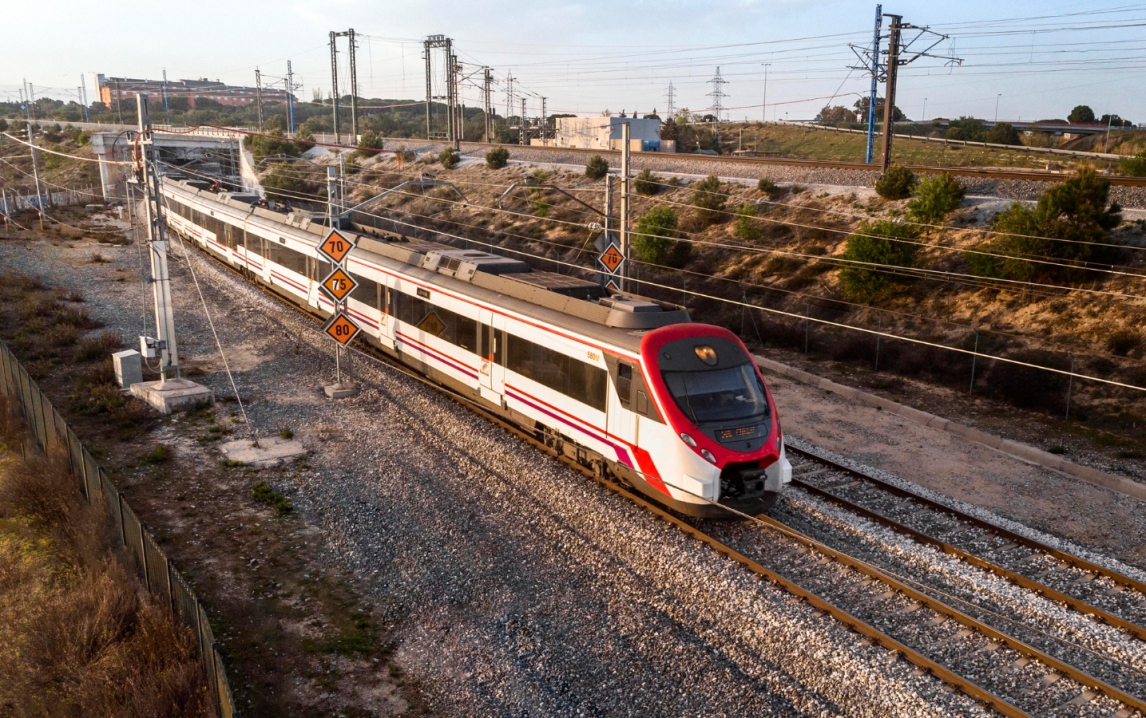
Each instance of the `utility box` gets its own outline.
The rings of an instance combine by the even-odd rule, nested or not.
[[[143,382],[142,371],[142,362],[140,352],[133,350],[126,350],[111,354],[117,383],[124,388]]]

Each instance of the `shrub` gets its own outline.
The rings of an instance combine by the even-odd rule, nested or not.
[[[164,445],[160,445],[143,457],[144,463],[154,465],[165,463],[171,458],[171,453],[168,447]]]
[[[737,211],[735,224],[732,232],[735,237],[744,240],[759,240],[763,235],[763,230],[757,218],[759,213],[758,208],[754,205],[745,203],[740,206]]]
[[[983,380],[988,393],[1007,400],[1018,407],[1034,409],[1041,408],[1061,413],[1065,405],[1065,395],[1069,378],[1065,375],[1036,368],[1007,362],[992,362]],[[1069,369],[1070,363],[1061,355],[1042,350],[1023,350],[1011,354],[1008,358],[1031,364],[1064,370]]]
[[[587,164],[585,170],[585,178],[592,180],[598,180],[603,178],[607,175],[609,168],[608,162],[604,158],[599,155],[594,155]]]
[[[653,174],[650,169],[644,168],[637,176],[634,181],[634,188],[637,193],[642,195],[649,196],[655,195],[660,191],[663,181],[661,178]]]
[[[964,256],[975,274],[1023,280],[1035,278],[1062,279],[1084,276],[1085,268],[1071,269],[1030,262],[1026,257],[1039,257],[1079,264],[1090,262],[1108,264],[1116,262],[1121,254],[1121,247],[1108,241],[1109,232],[1121,222],[1121,210],[1117,203],[1108,203],[1110,181],[1098,176],[1093,168],[1083,168],[1068,180],[1045,191],[1034,208],[1016,202],[997,216],[993,229],[1001,235],[983,245],[986,250],[1006,257],[995,257],[965,252]]]
[[[1138,177],[1146,177],[1146,151],[1132,157],[1122,158],[1120,161],[1120,170],[1123,175]]]
[[[652,264],[676,267],[683,266],[687,261],[691,248],[688,243],[677,241],[680,234],[677,213],[670,207],[655,207],[639,219],[636,224],[632,241],[633,251],[638,260]]]
[[[299,198],[295,195],[305,195],[317,198],[320,196],[321,184],[307,180],[303,175],[298,174],[298,169],[293,170],[284,165],[276,166],[268,176],[263,179],[263,185],[269,195],[282,197],[287,200]]]
[[[489,151],[485,157],[487,165],[490,169],[501,169],[507,166],[510,154],[508,150],[503,147],[497,147]]]
[[[1106,348],[1112,353],[1121,356],[1125,356],[1138,346],[1140,339],[1139,335],[1134,331],[1125,329],[1121,329],[1110,334],[1106,341]]]
[[[456,167],[460,161],[460,154],[451,148],[446,148],[441,151],[438,156],[438,160],[442,167],[446,169],[452,169]]]
[[[107,359],[112,352],[120,348],[121,342],[118,336],[109,332],[103,332],[99,334],[85,338],[80,341],[75,353],[75,361],[80,362],[87,362],[98,360]]]
[[[1008,123],[998,123],[986,131],[983,138],[985,142],[998,144],[1013,145],[1021,145],[1020,135],[1016,128],[1012,125]]]
[[[927,224],[936,224],[942,222],[948,213],[959,207],[965,196],[965,189],[948,173],[944,173],[924,179],[912,189],[913,198],[907,203],[908,215],[915,221]]]
[[[892,164],[875,183],[875,189],[881,197],[891,200],[898,200],[908,198],[916,181],[914,174],[906,167]]]
[[[910,267],[915,266],[919,245],[898,240],[913,240],[919,235],[913,226],[885,220],[877,222],[862,222],[856,232],[848,237],[843,258],[851,261],[898,267]],[[896,276],[872,267],[850,265],[840,270],[839,276],[844,292],[853,298],[862,301],[871,301],[909,281],[906,277]]]
[[[766,193],[770,199],[775,200],[784,195],[790,190],[779,185],[769,178],[761,178],[758,182],[757,189],[762,192]]]
[[[697,219],[703,227],[719,222],[725,218],[724,208],[725,210],[726,197],[721,191],[722,186],[719,178],[713,174],[695,184],[692,203],[696,208]]]
[[[368,130],[361,135],[359,141],[358,148],[354,154],[359,157],[367,158],[377,155],[379,151],[383,149],[384,143],[382,136],[371,130]]]

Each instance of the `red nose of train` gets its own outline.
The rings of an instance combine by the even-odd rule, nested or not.
[[[779,422],[772,397],[760,372],[743,343],[732,332],[716,326],[700,324],[679,324],[653,330],[642,338],[641,349],[643,362],[648,371],[648,382],[665,417],[684,443],[710,463],[721,469],[736,467],[761,470],[779,459],[781,446]]]

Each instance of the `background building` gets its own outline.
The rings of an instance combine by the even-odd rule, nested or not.
[[[553,146],[587,149],[621,149],[622,135],[622,125],[626,123],[630,124],[630,150],[635,151],[674,151],[672,140],[663,142],[660,138],[661,121],[657,119],[645,119],[608,116],[606,117],[561,117],[556,119],[556,136],[552,142]]]
[[[100,101],[109,106],[117,101],[132,100],[139,94],[148,94],[153,109],[162,104],[164,98],[187,98],[187,109],[195,109],[197,100],[206,99],[230,106],[241,106],[256,102],[260,91],[253,87],[230,86],[218,81],[201,80],[181,80],[171,81],[108,77],[98,74]],[[265,87],[260,90],[263,103],[284,103],[288,100],[285,90]]]

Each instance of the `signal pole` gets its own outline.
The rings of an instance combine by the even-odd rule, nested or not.
[[[489,67],[484,67],[484,105],[485,127],[485,143],[492,143],[492,112],[491,95],[492,75]]]
[[[293,93],[296,88],[293,82],[293,73],[290,59],[287,62],[287,76],[286,74],[288,117],[288,130],[292,135],[295,131],[294,110],[294,104]]]
[[[672,119],[674,111],[675,93],[675,89],[671,80],[668,87],[666,96],[667,106],[667,110],[666,119]]]
[[[160,389],[172,373],[176,379],[180,375],[167,256],[167,248],[159,182],[155,164],[155,156],[147,95],[140,93],[137,97],[138,125],[141,146],[140,169],[140,180],[145,192],[145,213],[147,224],[147,239],[150,258],[158,343],[156,347],[160,352]]]
[[[543,146],[545,145],[547,124],[546,101],[547,97],[541,97],[541,116],[540,137]]]
[[[886,172],[891,162],[891,154],[894,129],[894,114],[897,73],[899,62],[900,36],[902,16],[889,14],[887,17],[891,18],[886,75],[885,103],[884,108],[884,125],[882,171]]]
[[[345,33],[348,37],[349,45],[350,74],[351,90],[351,144],[358,145],[359,132],[357,113],[357,97],[356,60],[356,50],[357,44],[355,30],[352,28]]]
[[[332,84],[333,126],[333,130],[335,137],[335,144],[341,144],[341,140],[339,127],[338,106],[339,99],[337,69],[337,59],[336,34],[333,30],[329,32],[329,41],[331,54]]]
[[[164,67],[163,72],[163,95],[165,110],[165,112],[169,112],[168,85],[167,77],[166,73],[166,69]]]
[[[257,114],[257,121],[260,132],[263,127],[262,99],[261,92],[262,85],[261,80],[261,72],[257,67],[255,71],[256,81],[256,92]]]
[[[44,216],[43,209],[44,197],[38,172],[38,166],[36,158],[34,140],[32,104],[32,99],[33,93],[31,83],[27,83],[25,79],[27,87],[27,106],[26,104],[28,118],[27,131],[28,140],[30,147],[30,152],[37,195],[37,207],[39,215],[40,227],[43,232],[44,229]]]
[[[873,159],[875,126],[876,122],[876,112],[878,89],[880,48],[882,17],[882,6],[877,4],[871,58],[871,77],[868,120],[868,127],[866,151],[866,163],[871,164]]]
[[[620,278],[621,291],[625,292],[629,291],[628,275],[629,271],[628,261],[630,253],[629,217],[630,209],[630,183],[631,163],[630,143],[631,127],[629,122],[623,122],[622,127],[621,201],[619,222],[620,250],[625,259]]]
[[[82,73],[80,76],[81,100],[83,106],[85,121],[90,121],[90,116],[87,98],[85,77]]]

